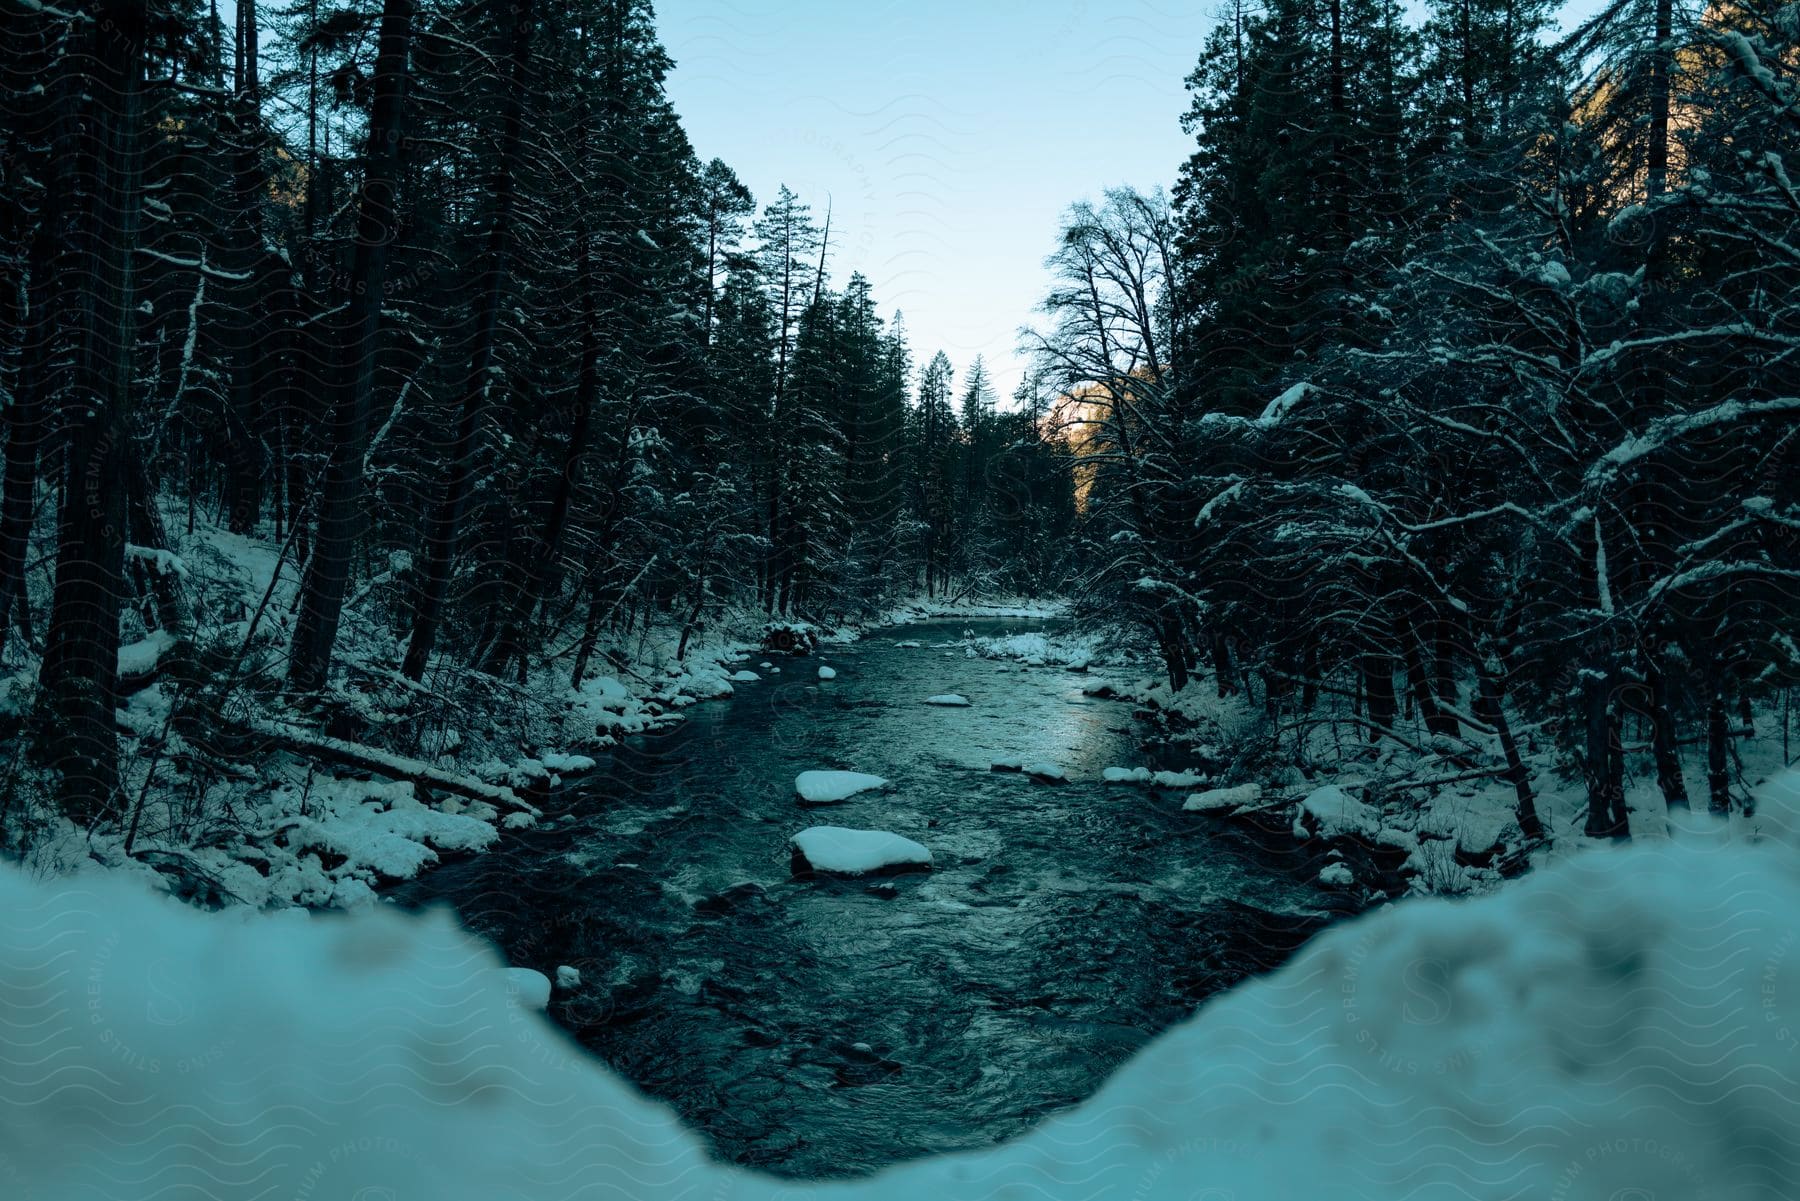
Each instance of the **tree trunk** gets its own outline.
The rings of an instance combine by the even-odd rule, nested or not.
[[[1616,839],[1630,839],[1630,831],[1624,784],[1623,722],[1619,707],[1615,704],[1609,707],[1607,722],[1607,751],[1606,794],[1608,805],[1608,836]]]
[[[1502,693],[1497,672],[1492,669],[1480,672],[1479,686],[1486,714],[1494,726],[1506,765],[1505,779],[1514,787],[1516,798],[1516,815],[1523,835],[1528,842],[1542,841],[1547,834],[1537,811],[1529,777],[1505,713]]]
[[[414,0],[384,0],[374,81],[366,171],[359,200],[358,229],[346,330],[340,359],[348,382],[333,412],[329,458],[320,487],[319,517],[302,589],[302,599],[290,657],[289,682],[300,691],[316,691],[326,682],[355,546],[364,526],[364,461],[381,323],[381,299],[385,286],[388,251],[398,220],[396,191]]]
[[[226,259],[230,272],[245,277],[229,285],[225,307],[224,347],[228,360],[228,401],[225,414],[225,497],[228,528],[236,534],[253,533],[261,512],[263,474],[258,372],[267,349],[267,339],[258,336],[256,310],[267,283],[259,269],[262,258],[261,204],[266,181],[260,178],[260,118],[254,93],[241,84],[229,124],[234,141],[232,186],[227,217],[230,246]],[[254,18],[254,6],[246,0],[238,5],[239,19]],[[254,41],[240,38],[250,51],[254,55]]]
[[[1229,644],[1223,634],[1214,634],[1210,640],[1210,649],[1218,696],[1222,699],[1233,694],[1237,688],[1233,677],[1234,667]]]
[[[20,369],[14,374],[13,399],[2,415],[5,433],[4,482],[0,497],[0,651],[4,650],[15,617],[25,618],[20,631],[29,638],[29,621],[25,590],[30,538],[35,512],[41,446],[46,433],[44,417],[51,331],[40,310],[47,291],[39,281],[39,266],[48,271],[52,252],[40,249],[45,237],[34,238],[34,253],[19,294],[21,310],[15,318],[24,332]]]
[[[603,609],[601,590],[596,586],[591,595],[581,640],[571,675],[571,689],[579,691],[584,680],[587,668],[596,646]]]
[[[1390,727],[1396,722],[1398,702],[1394,686],[1393,661],[1386,651],[1368,650],[1362,655],[1360,664],[1368,700],[1368,718],[1377,726]]]
[[[1189,668],[1188,659],[1183,647],[1179,619],[1165,609],[1157,615],[1156,634],[1162,654],[1172,693],[1178,693],[1186,687],[1189,679]]]
[[[1461,733],[1461,724],[1455,713],[1461,701],[1455,678],[1456,652],[1456,625],[1449,619],[1440,615],[1433,622],[1432,672],[1439,726],[1434,728],[1434,732],[1457,738]]]
[[[1725,700],[1722,692],[1717,692],[1709,706],[1708,723],[1708,765],[1709,813],[1723,817],[1730,815],[1731,805],[1727,759],[1729,733]]]
[[[489,230],[484,276],[460,418],[444,493],[429,525],[423,549],[425,564],[415,602],[413,630],[401,669],[404,676],[415,681],[422,677],[442,624],[443,610],[459,541],[459,529],[473,483],[475,450],[497,372],[498,328],[508,275],[518,155],[523,133],[523,95],[528,85],[532,12],[531,0],[520,0],[514,10],[510,41],[507,102],[492,189],[494,210]]]
[[[135,255],[141,208],[141,105],[146,0],[102,0],[94,6],[85,83],[87,94],[74,172],[79,203],[77,277],[68,284],[77,344],[68,414],[64,492],[59,520],[58,557],[47,647],[39,676],[53,721],[44,750],[59,770],[58,799],[67,817],[84,825],[122,811],[114,716],[125,537],[126,468],[131,454],[132,363],[136,329]]]
[[[482,669],[498,676],[514,656],[523,657],[523,629],[540,601],[560,548],[591,431],[599,384],[600,336],[597,313],[589,280],[589,240],[584,229],[581,238],[581,300],[583,311],[583,342],[572,427],[543,528],[530,549],[522,583],[511,595],[508,611],[497,626],[499,631]]]
[[[1403,663],[1410,697],[1416,707],[1427,730],[1434,734],[1440,731],[1443,724],[1431,686],[1424,659],[1424,645],[1415,628],[1404,628],[1402,633]]]
[[[1624,797],[1622,725],[1612,694],[1609,675],[1591,669],[1583,680],[1583,702],[1586,739],[1584,770],[1588,801],[1588,812],[1584,830],[1590,838],[1629,838],[1629,827]]]
[[[1666,673],[1655,649],[1646,651],[1646,667],[1649,717],[1652,733],[1652,750],[1659,786],[1668,809],[1688,809],[1690,804],[1678,752],[1678,738],[1671,707],[1670,689]]]
[[[1666,191],[1668,166],[1672,49],[1672,0],[1656,0],[1654,36],[1656,43],[1651,52],[1648,143],[1646,149],[1646,196],[1654,200]]]

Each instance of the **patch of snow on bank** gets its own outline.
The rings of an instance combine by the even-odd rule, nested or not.
[[[1205,776],[1192,773],[1163,770],[1154,771],[1145,767],[1128,768],[1122,767],[1109,767],[1103,770],[1103,782],[1111,784],[1141,784],[1169,788],[1191,788],[1205,782]]]
[[[1262,787],[1254,782],[1233,787],[1208,790],[1190,795],[1183,805],[1184,811],[1211,812],[1232,809],[1257,802],[1262,796]]]
[[[297,853],[317,848],[343,856],[345,872],[364,870],[389,879],[409,879],[438,858],[436,851],[469,852],[485,849],[499,837],[488,806],[479,817],[427,808],[412,797],[413,786],[410,782],[378,783],[324,778],[315,782],[312,812],[298,819],[288,836],[288,846]]]

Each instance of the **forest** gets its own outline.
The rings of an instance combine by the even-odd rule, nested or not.
[[[618,0],[553,13],[521,3],[257,6],[246,0],[228,18],[200,3],[7,7],[5,458],[0,600],[11,772],[2,811],[16,840],[64,819],[182,848],[243,836],[217,795],[269,750],[321,755],[317,734],[415,756],[460,713],[541,677],[579,692],[598,653],[628,669],[634,632],[676,631],[676,660],[730,609],[835,622],[906,595],[989,590],[1040,596],[1058,584],[1074,510],[1066,450],[1030,404],[1002,410],[979,360],[959,384],[945,355],[914,356],[898,315],[884,320],[867,279],[831,280],[831,221],[785,189],[761,208],[725,162],[698,162],[662,89],[668,67],[648,4]],[[115,714],[152,684],[160,694],[122,730]]]
[[[1441,0],[1419,25],[1377,0],[1238,3],[1219,20],[1188,83],[1193,151],[1170,194],[1119,187],[1072,207],[1047,260],[1053,282],[1025,338],[1035,368],[1004,404],[977,361],[959,385],[947,356],[915,354],[865,278],[831,279],[831,220],[785,189],[760,207],[725,162],[699,163],[662,88],[668,67],[648,4],[619,0],[551,14],[524,3],[294,5],[271,11],[245,0],[227,17],[200,4],[8,5],[0,613],[11,762],[5,809],[15,847],[48,822],[143,831],[145,797],[166,797],[152,827],[171,846],[217,841],[211,794],[263,754],[321,734],[419,757],[461,711],[541,677],[581,686],[598,653],[623,664],[650,627],[676,630],[680,647],[741,609],[833,625],[909,596],[1067,595],[1094,621],[1135,629],[1179,695],[1193,682],[1257,700],[1276,718],[1263,758],[1303,757],[1322,694],[1346,698],[1364,741],[1393,740],[1462,767],[1495,750],[1527,836],[1540,830],[1509,707],[1585,781],[1588,837],[1626,834],[1624,778],[1645,755],[1669,807],[1690,805],[1680,748],[1696,746],[1714,813],[1745,803],[1737,741],[1786,696],[1796,671],[1793,345],[1796,190],[1781,164],[1799,123],[1788,6],[1620,1],[1560,36],[1547,0]],[[120,726],[121,705],[154,682],[161,702]]]

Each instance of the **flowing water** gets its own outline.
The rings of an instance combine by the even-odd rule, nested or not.
[[[573,1037],[683,1115],[726,1159],[801,1178],[855,1174],[928,1153],[990,1145],[1091,1094],[1135,1050],[1221,988],[1284,959],[1326,914],[1307,867],[1236,826],[1180,813],[1181,793],[1099,783],[1103,768],[1147,762],[1129,706],[1083,696],[1084,675],[967,656],[962,636],[1043,628],[1041,621],[921,622],[809,657],[751,656],[779,666],[728,702],[693,706],[683,724],[629,742],[557,800],[562,817],[486,853],[433,870],[398,894],[406,904],[446,900],[521,967],[577,967],[582,986],[556,995],[550,1013]],[[935,870],[874,881],[792,877],[788,837],[813,823],[895,831],[930,847]],[[821,809],[796,804],[793,777],[810,768],[844,768],[886,776],[894,786]],[[1061,765],[1072,782],[1054,786],[988,767],[1008,755]],[[923,698],[948,691],[968,696],[970,708],[927,707]],[[839,673],[821,682],[820,661]]]

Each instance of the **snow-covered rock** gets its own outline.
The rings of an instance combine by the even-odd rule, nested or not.
[[[825,665],[821,665],[818,669],[818,677],[822,680],[828,680],[835,679],[837,675],[836,670],[829,666]]]
[[[1065,770],[1058,765],[1047,761],[1040,761],[1024,765],[1023,772],[1035,782],[1060,784],[1067,782],[1068,776]]]
[[[551,993],[551,982],[544,974],[533,969],[518,967],[509,967],[504,970],[504,975],[509,992],[515,1003],[525,1008],[542,1011],[547,1008]]]
[[[1334,887],[1348,887],[1354,884],[1355,880],[1353,873],[1346,865],[1340,862],[1335,862],[1327,865],[1319,871],[1317,878],[1320,883]]]
[[[558,988],[568,990],[578,988],[582,982],[581,974],[578,969],[568,965],[559,965],[555,971],[555,983]]]
[[[990,763],[990,771],[999,772],[1021,772],[1026,764],[1021,756],[1005,756],[992,759]]]
[[[1312,831],[1327,837],[1355,834],[1373,839],[1381,829],[1380,815],[1375,808],[1355,798],[1336,785],[1326,785],[1312,792],[1299,803],[1296,820]]]
[[[933,864],[930,850],[918,842],[890,832],[817,825],[802,831],[791,838],[795,873],[816,872],[844,875],[861,875],[885,871],[927,869]]]
[[[927,697],[924,703],[930,705],[946,707],[968,707],[971,702],[963,695],[952,693],[944,693]]]
[[[1205,777],[1191,773],[1162,770],[1154,771],[1145,767],[1128,768],[1124,767],[1110,767],[1103,770],[1103,782],[1111,784],[1147,784],[1155,787],[1176,788],[1190,788],[1205,782]]]
[[[837,803],[862,792],[885,787],[889,781],[881,776],[851,771],[811,770],[800,773],[795,780],[795,791],[799,800],[804,804],[821,805]]]
[[[1182,806],[1185,811],[1208,812],[1231,810],[1243,805],[1253,804],[1262,797],[1262,787],[1255,782],[1231,787],[1208,790],[1190,795]]]
[[[746,683],[759,681],[761,677],[755,672],[747,669],[735,671],[730,678],[734,682]]]

